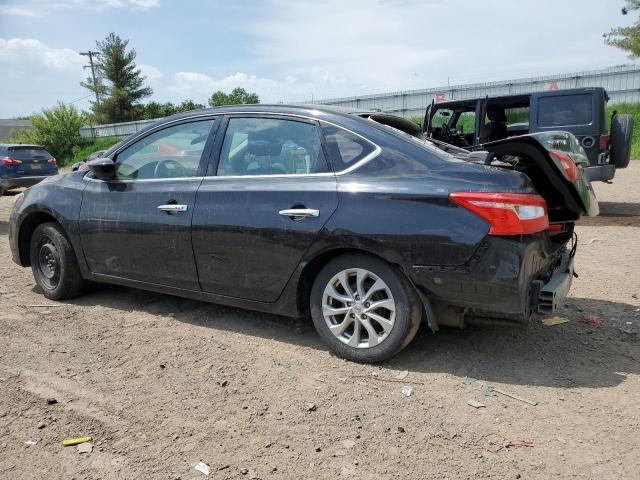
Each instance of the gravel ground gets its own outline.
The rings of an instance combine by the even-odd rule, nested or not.
[[[332,478],[372,479],[477,478],[639,478],[640,363],[639,337],[640,326],[640,161],[619,173],[612,185],[596,184],[602,215],[579,224],[578,274],[562,314],[571,322],[545,327],[538,318],[526,327],[487,326],[442,331],[435,335],[423,328],[413,343],[395,359],[375,367],[346,362],[329,354],[307,321],[298,321],[120,287],[96,286],[81,298],[61,303],[49,302],[36,291],[30,270],[12,264],[6,239],[12,195],[0,199],[0,478],[134,478],[185,479],[206,477],[193,468],[201,460],[210,466],[213,479],[269,479]],[[81,453],[74,447],[62,447],[62,439],[93,436],[93,452]],[[500,394],[491,395],[487,384],[538,403],[534,406]],[[586,324],[585,315],[596,315],[602,325]],[[415,394],[405,398],[401,392],[404,385],[412,385]],[[470,399],[486,405],[477,409],[468,405]]]

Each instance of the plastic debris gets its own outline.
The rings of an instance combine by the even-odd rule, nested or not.
[[[92,437],[78,437],[80,438],[67,439],[62,442],[64,446],[70,446],[88,442],[92,441]]]
[[[579,320],[589,325],[590,326],[600,326],[602,325],[602,321],[594,314],[586,314]]]
[[[496,453],[505,448],[514,447],[534,447],[533,442],[529,440],[519,439],[511,439],[494,433],[490,433],[481,437],[476,441],[476,445],[484,447],[488,452]]]
[[[198,471],[202,473],[207,476],[210,475],[211,471],[210,466],[204,463],[205,462],[200,462],[193,468]]]
[[[413,395],[414,393],[414,388],[410,385],[404,385],[401,391],[402,393],[405,397],[409,397]]]
[[[568,323],[570,320],[566,318],[558,316],[554,316],[552,317],[546,318],[541,322],[546,326],[553,326]]]
[[[78,453],[82,454],[87,453],[87,454],[92,452],[93,448],[93,444],[88,442],[78,444],[76,448],[77,448]]]
[[[38,443],[38,439],[27,439],[24,443],[27,445],[36,445]]]
[[[394,378],[398,380],[404,380],[409,374],[410,373],[406,370],[403,371],[398,373]]]
[[[480,402],[479,402],[472,399],[470,400],[468,400],[467,404],[472,407],[477,409],[486,407],[486,405]]]
[[[538,405],[537,401],[530,400],[526,398],[505,391],[498,388],[493,387],[493,391],[500,394],[511,398],[528,404],[534,406]]]

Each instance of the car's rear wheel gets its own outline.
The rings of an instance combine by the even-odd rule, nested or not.
[[[415,336],[421,321],[421,304],[413,288],[396,268],[379,259],[361,254],[341,256],[330,261],[317,275],[312,288],[310,300],[311,315],[316,329],[332,351],[343,358],[359,362],[378,362],[388,359],[404,348]]]
[[[610,149],[611,162],[615,164],[616,168],[625,168],[629,165],[631,154],[632,139],[634,122],[634,116],[627,114],[616,114],[612,120],[611,128]]]
[[[30,255],[32,270],[36,283],[42,290],[45,297],[56,300],[74,297],[81,293],[84,284],[73,248],[58,224],[54,223],[45,223],[38,226],[31,237],[30,246]]]

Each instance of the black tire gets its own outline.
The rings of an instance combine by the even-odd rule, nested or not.
[[[397,268],[380,259],[363,254],[348,254],[336,258],[327,263],[317,275],[312,288],[310,298],[310,309],[313,322],[318,333],[336,355],[352,361],[366,363],[381,362],[394,356],[410,343],[416,334],[420,325],[422,317],[422,305],[413,287]],[[364,269],[381,279],[388,287],[395,303],[395,320],[387,336],[375,346],[364,348],[349,346],[332,333],[324,316],[322,307],[325,288],[338,273],[350,269]],[[371,318],[369,324],[373,323]]]
[[[631,149],[634,123],[634,116],[627,114],[617,114],[612,118],[610,145],[610,156],[611,162],[618,168],[625,168],[629,165],[631,153]]]
[[[58,300],[75,297],[81,293],[84,286],[84,281],[81,274],[73,248],[58,224],[54,223],[43,223],[36,228],[30,240],[30,257],[32,270],[35,281],[42,290],[45,297],[54,300]]]

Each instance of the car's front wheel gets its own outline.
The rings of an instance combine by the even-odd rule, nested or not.
[[[379,259],[361,254],[339,256],[330,261],[317,275],[312,288],[310,300],[311,315],[316,329],[334,353],[350,360],[360,362],[379,362],[392,357],[405,347],[415,336],[421,321],[421,305],[413,288],[396,268]]]
[[[45,297],[54,300],[69,298],[79,295],[83,288],[84,284],[73,248],[58,224],[54,223],[45,223],[40,225],[35,229],[30,242],[30,257],[32,270],[36,283],[42,290]]]

